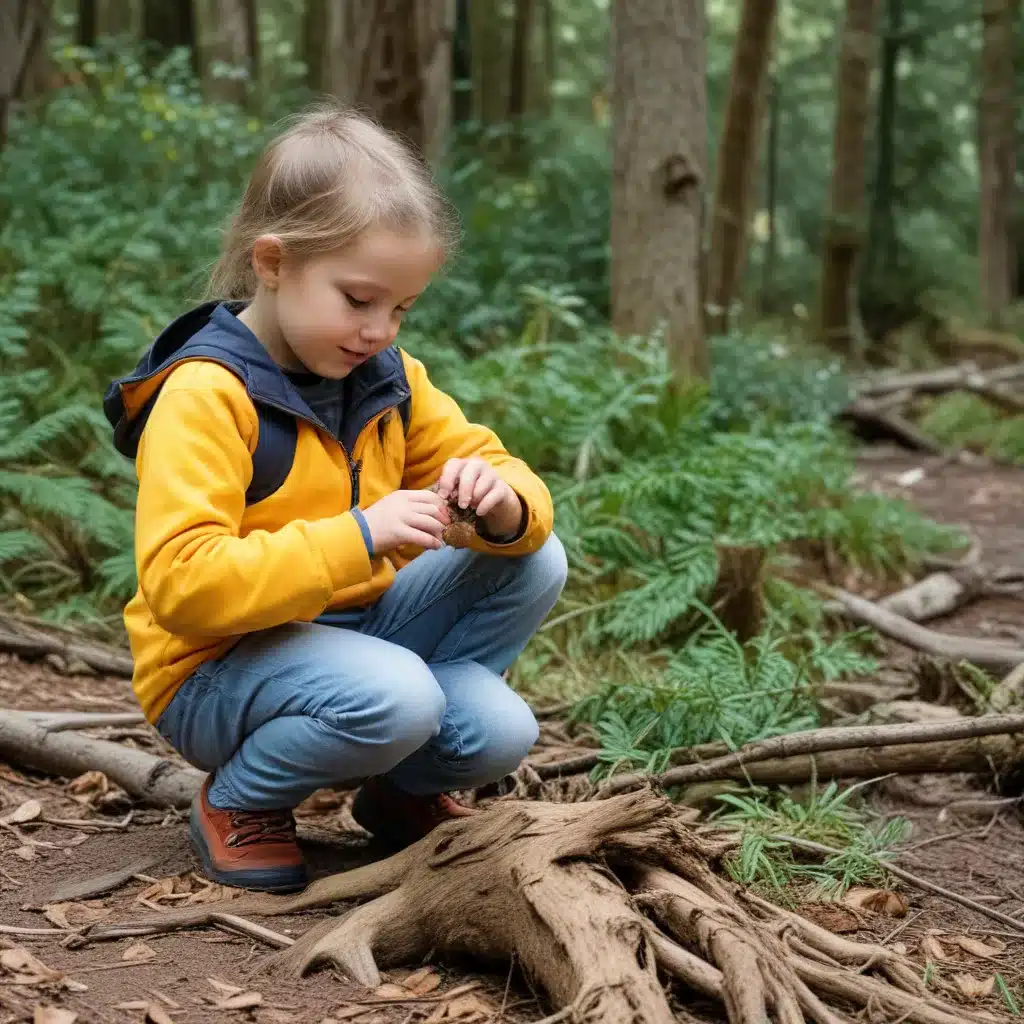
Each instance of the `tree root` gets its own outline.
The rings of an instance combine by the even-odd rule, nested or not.
[[[661,977],[705,998],[722,1002],[732,1024],[805,1024],[848,1024],[864,1007],[882,1006],[902,1020],[924,1024],[967,1024],[982,1020],[926,990],[911,962],[891,951],[835,935],[792,912],[774,906],[722,878],[722,859],[738,847],[734,835],[689,827],[666,800],[646,791],[580,804],[498,802],[479,815],[445,823],[414,846],[382,862],[321,880],[296,897],[233,900],[232,914],[280,915],[341,900],[368,900],[343,914],[320,923],[268,962],[265,968],[300,975],[321,963],[333,964],[366,987],[379,984],[381,968],[417,961],[432,950],[439,955],[470,955],[487,962],[515,960],[569,1020],[582,1024],[670,1024],[674,1018]],[[187,927],[209,920],[209,907],[146,916],[148,926]],[[124,926],[96,927],[79,941],[93,941]]]

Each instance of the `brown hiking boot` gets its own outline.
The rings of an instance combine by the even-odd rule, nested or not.
[[[192,805],[190,820],[190,835],[208,878],[226,885],[271,892],[287,892],[304,888],[307,883],[305,863],[296,841],[295,823],[291,811],[251,811],[218,809],[209,803],[207,794],[212,778],[207,778]]]
[[[359,790],[351,807],[352,816],[359,825],[374,835],[376,839],[393,849],[402,849],[421,839],[443,822],[457,818],[472,816],[480,812],[460,804],[448,794],[414,795],[400,790],[381,778],[370,778]]]

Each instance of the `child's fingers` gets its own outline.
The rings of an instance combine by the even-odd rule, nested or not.
[[[476,506],[477,515],[482,517],[487,515],[500,503],[506,492],[501,480],[496,480],[494,484],[484,495],[479,501]]]
[[[466,509],[471,505],[474,491],[477,481],[482,471],[486,468],[486,464],[481,461],[470,460],[464,466],[459,476],[458,504],[460,508]]]
[[[471,503],[479,514],[479,503],[486,495],[502,483],[495,470],[489,465],[485,465],[482,469],[472,492]]]
[[[440,549],[443,545],[441,538],[425,532],[410,528],[406,536],[403,538],[402,543],[415,544],[425,549],[432,550]]]
[[[460,473],[467,460],[458,458],[448,460],[443,468],[438,485],[438,494],[442,499],[446,499],[454,492],[459,479]]]
[[[445,524],[433,515],[428,513],[416,512],[409,516],[406,520],[406,525],[416,530],[428,533],[436,537],[440,537],[443,531]]]

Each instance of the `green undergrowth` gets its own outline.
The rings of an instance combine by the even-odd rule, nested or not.
[[[921,428],[932,437],[949,447],[961,447],[990,456],[1000,462],[1016,465],[1024,465],[1024,415],[1008,415],[980,396],[964,392],[952,392],[932,400],[920,420]]]
[[[799,796],[784,790],[750,789],[744,792],[722,794],[717,798],[722,806],[710,817],[715,824],[739,830],[743,838],[739,851],[726,860],[726,869],[736,881],[761,891],[767,898],[784,903],[840,898],[853,886],[892,887],[893,881],[884,868],[884,860],[910,835],[911,825],[906,819],[897,817],[882,821],[860,802],[861,791],[868,783],[842,788],[833,782],[821,789],[812,785],[807,793]],[[795,850],[782,836],[815,842],[841,850],[841,854],[814,859]]]

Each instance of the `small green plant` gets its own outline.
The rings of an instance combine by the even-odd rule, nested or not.
[[[1015,1016],[1021,1016],[1021,1011],[1019,1005],[1013,993],[1007,985],[1001,974],[997,972],[995,975],[996,984],[1004,1003],[1011,1014]]]
[[[725,806],[711,818],[717,824],[739,829],[743,836],[740,850],[728,860],[726,866],[731,876],[742,884],[760,887],[775,899],[841,898],[853,885],[889,886],[892,882],[880,860],[909,834],[910,823],[897,817],[875,828],[868,827],[866,814],[853,804],[853,798],[869,782],[842,789],[833,781],[821,791],[814,785],[804,801],[784,791],[753,789],[747,793],[726,793],[717,798]],[[809,840],[843,850],[819,863],[809,863],[797,859],[791,846],[782,836]]]

